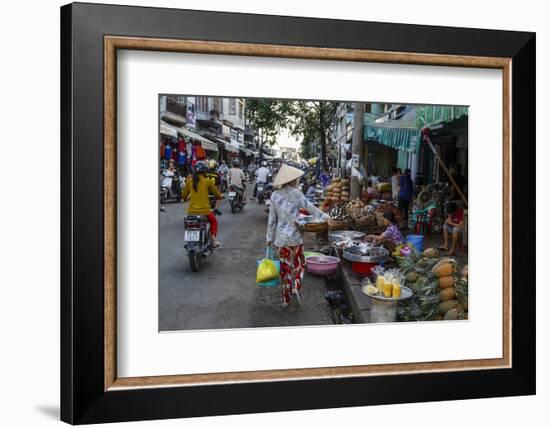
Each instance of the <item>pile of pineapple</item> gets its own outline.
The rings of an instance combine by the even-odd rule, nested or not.
[[[458,275],[456,259],[449,257],[440,258],[437,250],[429,248],[420,255],[412,255],[408,257],[399,257],[398,262],[400,267],[405,274],[406,284],[414,293],[414,297],[407,302],[403,302],[398,309],[400,320],[405,321],[454,320],[468,319],[468,269],[466,265]]]

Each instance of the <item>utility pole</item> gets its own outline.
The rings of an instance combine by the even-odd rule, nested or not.
[[[320,142],[320,148],[321,166],[321,170],[324,171],[326,170],[326,132],[324,119],[325,113],[325,104],[323,101],[319,101],[319,120]]]
[[[350,201],[361,197],[360,192],[361,191],[358,173],[361,163],[364,161],[363,156],[364,151],[363,136],[365,105],[364,103],[354,103],[353,124],[352,149],[352,166],[350,184],[351,182],[350,191]]]

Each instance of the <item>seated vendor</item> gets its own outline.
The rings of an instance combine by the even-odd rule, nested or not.
[[[386,230],[382,234],[378,235],[367,235],[365,239],[372,242],[377,245],[382,245],[387,248],[391,251],[397,246],[404,243],[404,238],[395,222],[395,215],[391,212],[384,212],[384,226],[386,226]]]
[[[456,203],[452,202],[447,205],[447,216],[443,228],[444,243],[439,249],[444,251],[448,251],[447,255],[451,256],[455,254],[458,242],[464,231],[464,213],[463,209],[457,207]],[[451,234],[451,246],[449,250],[449,234]]]

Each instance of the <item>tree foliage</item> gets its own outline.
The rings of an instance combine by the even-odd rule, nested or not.
[[[276,137],[280,129],[286,127],[289,118],[288,111],[288,106],[286,102],[273,99],[247,99],[246,110],[246,119],[254,128],[258,132],[262,147],[264,144],[273,145],[276,141]]]
[[[287,128],[292,136],[301,137],[301,156],[307,159],[316,155],[311,148],[314,143],[318,143],[321,150],[320,157],[322,168],[326,168],[326,134],[332,130],[334,118],[337,110],[338,103],[323,101],[295,101],[268,99],[248,99],[246,107],[246,117],[248,121],[258,132],[261,146],[265,144],[271,145],[275,143],[277,135],[282,128]]]
[[[323,170],[326,166],[326,141],[327,133],[332,129],[336,112],[339,103],[324,101],[291,101],[288,108],[290,115],[289,128],[292,135],[302,137],[301,146],[302,157],[312,157],[311,148],[312,143],[318,142],[321,150],[320,159]]]

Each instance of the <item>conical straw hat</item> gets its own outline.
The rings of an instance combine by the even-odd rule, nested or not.
[[[282,164],[278,173],[273,182],[273,186],[281,186],[297,179],[303,175],[304,173],[302,170],[292,167],[286,164]]]

